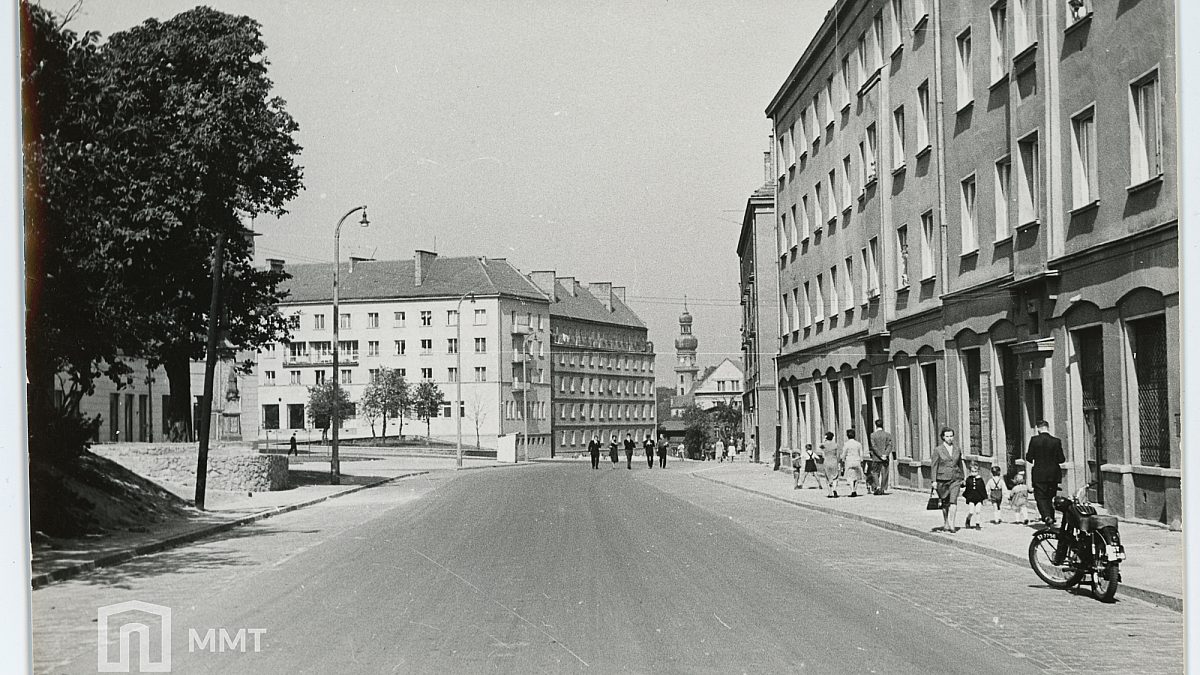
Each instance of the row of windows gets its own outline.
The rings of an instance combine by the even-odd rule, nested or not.
[[[842,311],[848,311],[859,305],[864,305],[878,295],[879,282],[878,259],[878,238],[872,237],[860,252],[858,266],[853,256],[845,258],[841,265],[832,266],[827,272],[818,273],[814,280],[806,280],[781,296],[781,311],[788,333],[820,323],[828,317],[832,318]]]
[[[623,441],[625,433],[630,433],[637,442],[641,443],[647,438],[653,438],[653,430],[605,429],[597,429],[594,434],[604,443],[615,441],[619,443]],[[593,436],[586,430],[560,431],[559,443],[560,447],[575,446],[586,447]]]
[[[610,370],[626,370],[638,372],[653,372],[653,359],[649,357],[640,357],[621,355],[612,355],[605,353],[591,353],[565,352],[558,353],[558,365],[562,366],[602,368]]]
[[[288,416],[288,429],[306,429],[305,404],[285,404]],[[280,404],[263,404],[262,409],[263,430],[280,430]],[[452,417],[453,401],[445,401],[439,410],[435,410],[431,417]],[[358,406],[357,402],[352,402],[350,409],[343,423],[358,418]],[[465,402],[459,400],[459,417],[467,417],[467,412]],[[396,420],[399,416],[389,415],[388,420]]]
[[[559,420],[578,420],[639,419],[652,419],[653,410],[651,404],[626,404],[564,403],[559,405]]]
[[[312,370],[312,384],[317,385],[327,382],[328,372],[323,369]],[[264,386],[275,386],[277,382],[277,373],[273,370],[263,370]],[[289,385],[304,385],[302,378],[303,370],[289,370]],[[339,384],[353,384],[353,369],[340,369]],[[474,382],[487,382],[487,367],[474,367]],[[434,381],[434,369],[430,367],[423,367],[419,369],[421,381]],[[458,381],[458,368],[451,367],[447,369],[447,377],[445,382],[453,383]],[[368,383],[373,384],[378,380],[380,369],[368,369]],[[407,377],[407,368],[397,368],[402,377]]]
[[[506,401],[504,407],[504,416],[506,420],[524,420],[527,408],[530,415],[530,419],[546,419],[547,407],[546,402],[532,402],[527,403],[514,401]]]
[[[326,330],[326,315],[322,313],[314,313],[311,317],[310,327],[315,330]],[[417,312],[420,327],[433,327],[433,311],[422,310]],[[407,311],[394,311],[392,315],[392,327],[405,327],[407,320]],[[380,312],[367,312],[366,317],[366,328],[375,329],[380,327]],[[474,309],[474,326],[487,325],[487,309]],[[445,326],[458,326],[458,310],[445,310]],[[339,313],[339,329],[352,329],[352,313]],[[296,313],[289,316],[290,328],[297,329],[301,328],[301,313]],[[541,322],[541,315],[538,319],[539,329]]]
[[[558,381],[559,393],[574,393],[577,389],[581,393],[592,393],[609,394],[642,395],[650,393],[650,382],[646,380],[633,380],[590,378],[586,378],[579,376],[559,376]]]
[[[302,361],[309,360],[324,361],[332,358],[332,341],[311,341],[309,342],[292,342],[288,344],[288,358],[292,361]],[[352,360],[357,359],[359,355],[359,340],[354,340],[338,341],[340,355]],[[428,338],[418,340],[419,354],[430,355],[434,353],[434,339]],[[458,354],[459,344],[458,338],[447,338],[445,342],[445,354]],[[474,353],[479,354],[487,353],[487,338],[477,337],[473,341]],[[399,356],[407,354],[407,340],[394,340],[392,354]],[[380,356],[380,341],[367,341],[367,357]],[[274,355],[276,347],[272,344],[266,347],[265,354],[268,358]]]

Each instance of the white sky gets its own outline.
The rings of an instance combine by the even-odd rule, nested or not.
[[[279,221],[260,223],[259,256],[302,262],[331,261],[333,226],[342,213],[361,202],[369,205],[370,229],[343,228],[341,253],[407,259],[415,248],[435,248],[440,255],[506,257],[525,272],[548,268],[584,281],[608,281],[627,287],[631,305],[648,324],[660,358],[659,380],[670,383],[677,319],[687,294],[704,366],[740,352],[736,243],[746,198],[763,182],[762,152],[768,149],[769,123],[763,112],[822,20],[831,1],[507,2],[250,2],[218,0],[208,3],[221,11],[252,16],[262,24],[271,76],[299,126],[306,189]],[[177,1],[87,0],[71,27],[111,34],[154,16],[164,20],[197,4]],[[70,0],[43,2],[56,12],[70,7]]]

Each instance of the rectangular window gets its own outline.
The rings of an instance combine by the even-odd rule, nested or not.
[[[856,303],[855,289],[853,279],[853,260],[851,256],[844,259],[843,281],[844,285],[843,300],[843,310],[852,310]]]
[[[961,254],[978,251],[978,242],[975,203],[976,199],[976,177],[972,175],[961,181],[961,199],[960,203],[961,209]]]
[[[458,338],[447,338],[447,354],[458,354]]]
[[[433,339],[420,339],[420,350],[422,355],[427,355],[432,354],[432,349]]]
[[[343,384],[352,384],[352,371],[348,369],[342,369],[340,372],[340,382]]]
[[[927,17],[928,12],[926,4],[926,0],[914,0],[914,10],[913,14],[914,26],[921,22],[925,18]]]
[[[428,381],[433,379],[433,369],[430,367],[422,367],[420,370],[420,376],[422,380]]]
[[[348,313],[344,313],[340,314],[339,321],[339,329],[351,329],[351,315]]]
[[[379,341],[368,341],[368,356],[379,356]]]
[[[979,455],[984,455],[983,434],[981,384],[981,349],[976,349],[962,350],[962,373],[965,385],[963,389],[965,407],[967,412],[968,445],[966,449],[970,454]]]
[[[869,41],[871,41],[873,65],[873,70],[878,70],[883,66],[884,43],[883,17],[881,9],[873,18]]]
[[[791,216],[790,221],[792,245],[793,246],[797,245],[800,240],[800,236],[798,223],[797,206],[793,204],[790,208],[790,214]]]
[[[809,214],[809,199],[807,194],[802,196],[799,212],[800,224],[800,236],[802,241],[808,239],[810,235]]]
[[[811,118],[813,126],[813,132],[814,152],[816,143],[820,138],[823,128],[820,116],[820,112],[822,108],[820,104],[820,91],[814,96],[810,107],[811,113]]]
[[[897,251],[896,266],[898,290],[906,290],[909,284],[908,265],[909,259],[908,236],[907,225],[901,225],[896,229],[897,243]]]
[[[300,316],[297,314],[293,314],[288,317],[288,327],[291,329],[300,329]]]
[[[788,293],[784,293],[781,297],[783,312],[783,316],[786,317],[787,331],[789,334],[797,329],[794,322],[792,295]]]
[[[781,220],[780,229],[783,237],[782,252],[785,252],[792,248],[793,244],[792,234],[792,230],[789,226],[788,217],[788,213],[784,212],[779,215]]]
[[[297,370],[288,371],[290,376],[289,383],[293,385],[297,385],[301,384],[301,371]]]
[[[264,371],[265,384],[268,386],[274,386],[276,383],[276,375],[275,371],[271,371],[267,370],[269,371]]]
[[[960,111],[973,101],[972,47],[970,29],[967,29],[956,38],[957,50],[957,67],[956,71],[957,93],[957,107]]]
[[[1029,46],[1037,42],[1037,16],[1036,16],[1038,0],[1016,0],[1014,22],[1014,43],[1016,51],[1020,52]]]
[[[813,222],[814,230],[819,231],[825,222],[823,215],[823,201],[821,184],[818,182],[814,187],[814,218]]]
[[[368,328],[379,328],[379,313],[373,312],[368,314]]]
[[[991,81],[994,83],[998,81],[1007,73],[1009,58],[1006,39],[1007,19],[1007,7],[1006,0],[1002,0],[991,7],[991,50],[990,71]]]
[[[420,311],[420,326],[425,327],[432,326],[432,311]]]
[[[478,337],[474,339],[474,349],[475,353],[486,353],[487,350],[486,345],[486,338]]]
[[[851,157],[848,155],[843,158],[843,170],[842,193],[843,210],[848,210],[852,207],[853,199],[852,189],[850,183],[852,174],[851,171]]]
[[[868,243],[868,259],[869,265],[868,269],[869,279],[869,287],[878,292],[879,286],[879,276],[878,237],[872,237]]]
[[[796,159],[794,141],[792,130],[790,129],[784,132],[784,146],[785,162],[788,168],[794,167],[796,163]]]
[[[476,309],[474,312],[474,325],[487,325],[487,309]]]
[[[1131,184],[1135,185],[1156,177],[1162,174],[1161,104],[1159,89],[1158,73],[1155,71],[1131,86],[1130,148]]]
[[[804,286],[803,326],[808,329],[812,324],[813,320],[812,299],[810,289],[810,283],[805,281]]]
[[[829,203],[829,220],[833,221],[836,217],[839,210],[837,203],[840,194],[837,181],[836,166],[828,171]]]
[[[1072,190],[1074,207],[1078,208],[1089,204],[1098,199],[1098,187],[1095,120],[1094,107],[1089,109],[1072,118]]]
[[[474,367],[475,379],[476,382],[483,382],[487,381],[486,367]]]
[[[898,169],[905,165],[906,150],[905,149],[905,133],[904,106],[899,106],[893,111],[892,120],[892,165],[893,169]]]
[[[891,28],[890,35],[891,40],[890,45],[893,52],[903,44],[903,37],[902,29],[904,17],[903,0],[891,0],[888,6],[888,17]]]
[[[1170,466],[1169,390],[1168,386],[1169,374],[1167,335],[1165,316],[1160,315],[1129,322],[1129,341],[1136,384],[1136,417],[1138,425],[1137,438],[1133,439],[1140,449],[1139,458],[1141,465],[1166,467]]]
[[[395,355],[404,355],[406,352],[406,344],[405,340],[394,340],[395,350]]]
[[[876,159],[877,157],[877,143],[876,126],[872,123],[866,129],[866,144],[865,148],[866,152],[865,162],[866,182],[868,183],[875,180],[877,173]]]
[[[314,373],[314,384],[319,385],[324,384],[326,380],[326,371],[322,370],[315,370]]]
[[[798,151],[800,156],[807,154],[809,144],[807,126],[806,111],[801,110],[798,121],[795,127],[796,132],[800,135],[798,139]]]
[[[995,187],[994,206],[995,236],[997,241],[1007,239],[1011,233],[1011,228],[1008,217],[1011,182],[1011,161],[1006,157],[995,163]]]
[[[870,285],[868,267],[868,257],[867,248],[863,247],[860,252],[859,267],[860,282],[865,294],[864,305],[868,302],[870,298],[875,295],[875,291]]]
[[[368,369],[368,383],[373,384],[379,381],[379,377],[380,369]]]
[[[867,60],[868,58],[868,51],[866,47],[866,33],[864,32],[857,40],[856,52],[857,82],[860,88],[865,84],[869,73]]]
[[[921,279],[926,280],[931,279],[936,275],[934,239],[934,212],[930,210],[921,216]]]
[[[1034,133],[1019,141],[1018,145],[1020,165],[1018,192],[1018,222],[1020,226],[1037,221],[1040,215],[1040,181],[1038,135]]]
[[[849,56],[842,57],[839,73],[839,92],[838,90],[840,108],[844,110],[849,108],[851,102],[850,95],[851,90]]]
[[[393,323],[394,327],[405,327],[405,312],[394,312]]]
[[[324,330],[325,326],[325,314],[314,314],[313,316],[314,322],[313,326],[314,330]]]
[[[815,320],[819,323],[823,321],[826,315],[826,309],[824,299],[824,284],[822,275],[818,274],[816,278],[815,293]]]
[[[919,153],[923,150],[931,145],[931,122],[929,112],[929,86],[927,80],[917,87],[918,108],[917,143],[917,152]]]
[[[458,325],[459,314],[458,310],[447,310],[446,325],[452,327]]]
[[[824,100],[825,100],[825,122],[827,127],[834,125],[835,119],[834,112],[833,89],[833,76],[827,78]]]
[[[276,404],[262,406],[263,414],[263,428],[276,430],[280,428],[280,406]]]
[[[838,314],[841,306],[837,270],[836,266],[830,268],[829,273],[829,295],[830,301],[829,310],[829,314],[832,318]]]

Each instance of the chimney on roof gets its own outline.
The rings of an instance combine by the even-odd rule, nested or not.
[[[623,303],[627,302],[626,301],[626,287],[613,286],[611,290],[613,295]]]
[[[557,282],[564,286],[568,293],[573,297],[577,296],[576,289],[576,281],[574,277],[556,277]]]
[[[535,271],[529,274],[529,278],[533,284],[549,297],[550,302],[552,303],[557,301],[555,289],[555,271]]]
[[[612,286],[611,282],[592,282],[587,285],[589,292],[593,294],[605,307],[609,312],[613,311],[613,306],[611,297],[612,293]]]
[[[353,273],[358,262],[364,262],[368,261],[373,260],[373,258],[360,256],[350,256],[350,265],[349,272]]]
[[[433,262],[437,259],[437,254],[433,252],[422,250],[417,250],[414,257],[415,261],[414,270],[414,285],[419,287],[427,277],[432,268]]]
[[[275,272],[280,272],[284,270],[285,261],[282,259],[269,258],[267,261],[270,271]]]
[[[764,180],[764,185],[769,184],[773,182],[772,171],[772,162],[771,158],[772,152],[769,150],[763,152]]]

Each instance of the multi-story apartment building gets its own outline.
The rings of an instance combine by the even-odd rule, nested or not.
[[[1067,449],[1065,489],[1096,480],[1096,497],[1118,515],[1180,524],[1180,471],[1176,137],[1174,5],[1164,0],[1134,2],[1003,0],[986,4],[919,0],[849,0],[837,3],[767,109],[777,139],[776,208],[780,320],[779,380],[784,445],[798,447],[828,430],[866,432],[878,417],[897,435],[899,483],[920,488],[928,485],[928,455],[943,425],[954,428],[968,458],[1018,471],[1034,423],[1046,418]]]
[[[742,311],[742,359],[745,367],[742,404],[744,437],[748,446],[755,449],[751,459],[757,461],[761,452],[773,453],[778,446],[779,422],[775,365],[774,357],[778,338],[778,314],[779,280],[775,242],[774,183],[772,153],[767,151],[764,155],[765,181],[747,200],[737,246],[739,262],[739,283]]]
[[[550,454],[549,318],[547,297],[529,280],[505,260],[470,257],[440,258],[433,252],[417,251],[413,261],[353,261],[340,267],[338,317],[332,315],[332,263],[288,266],[292,278],[285,283],[290,295],[279,309],[292,318],[292,340],[265,349],[259,360],[259,397],[265,429],[303,429],[311,424],[306,417],[310,387],[331,379],[333,321],[339,323],[339,383],[356,403],[382,368],[399,369],[411,385],[427,380],[437,384],[448,402],[430,424],[430,436],[447,442],[455,439],[460,419],[464,444],[496,448],[500,436],[516,435],[518,456],[538,457]],[[355,413],[342,422],[345,436],[371,436],[372,427],[356,408]],[[425,423],[407,420],[406,433],[425,433]],[[460,379],[463,396],[454,404]]]
[[[613,435],[622,441],[628,432],[638,441],[653,435],[655,426],[654,353],[645,324],[627,305],[625,289],[606,282],[582,285],[574,277],[557,277],[555,271],[536,271],[529,277],[549,299],[550,333],[550,381],[552,385],[551,454],[584,452],[593,434],[598,434],[606,446]]]

